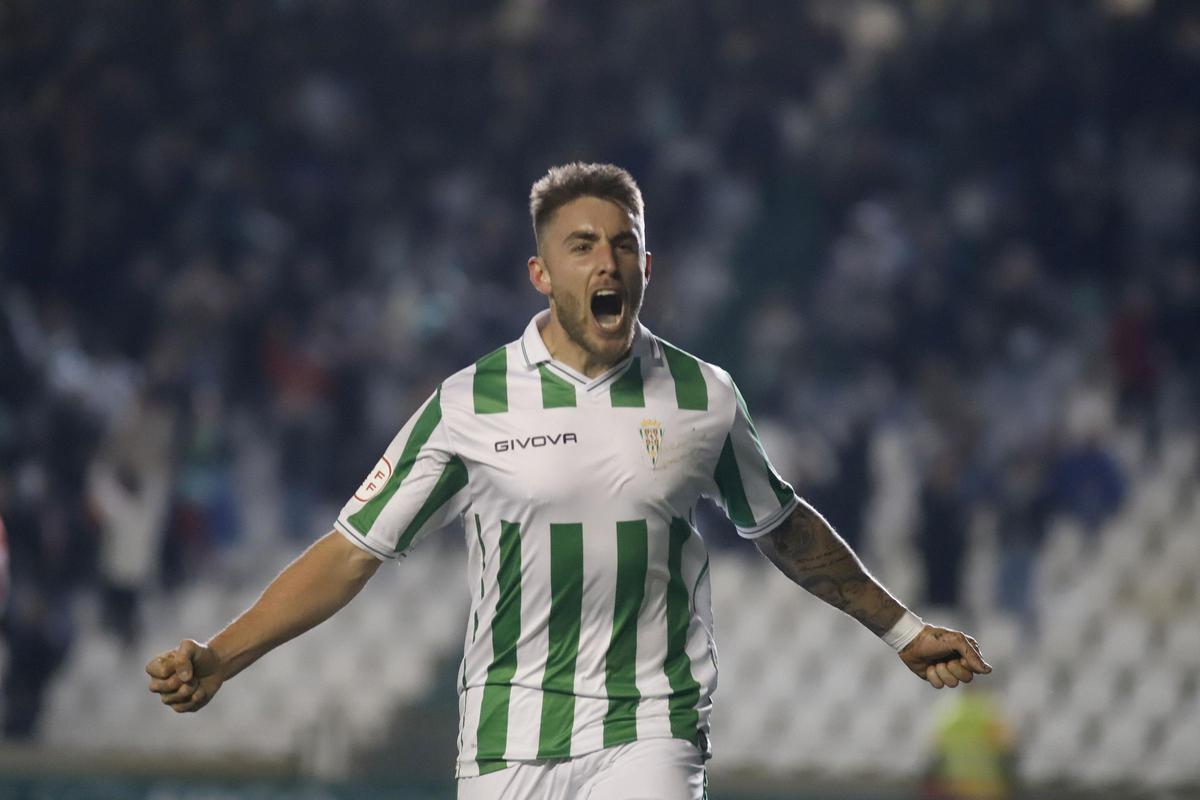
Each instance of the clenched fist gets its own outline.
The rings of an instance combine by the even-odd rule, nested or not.
[[[198,710],[208,703],[219,689],[224,679],[219,658],[213,650],[207,646],[190,639],[184,639],[177,648],[165,652],[151,659],[145,670],[150,677],[149,686],[150,691],[160,695],[162,702],[177,712],[189,712]]]
[[[960,683],[970,683],[975,674],[988,674],[993,670],[982,657],[978,643],[971,637],[959,631],[927,625],[918,636],[899,653],[901,659],[912,672],[928,682],[936,689],[957,687]]]

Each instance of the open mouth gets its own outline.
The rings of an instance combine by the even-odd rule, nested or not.
[[[590,308],[593,316],[600,328],[606,331],[615,331],[620,327],[624,308],[624,297],[622,293],[611,289],[602,289],[592,296]]]

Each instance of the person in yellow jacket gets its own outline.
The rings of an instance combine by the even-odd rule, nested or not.
[[[1012,731],[1004,719],[1001,710],[986,690],[970,687],[970,691],[954,696],[942,709],[935,730],[934,754],[927,776],[925,796],[931,800],[1006,800],[1013,797],[1015,778],[1015,750]]]

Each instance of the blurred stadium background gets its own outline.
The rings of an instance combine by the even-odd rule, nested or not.
[[[1200,4],[1183,0],[818,0],[764,3],[316,0],[62,3],[0,0],[0,514],[7,528],[0,798],[451,798],[456,666],[467,609],[461,532],[448,531],[396,568],[387,568],[343,614],[239,676],[202,715],[172,716],[145,691],[144,661],[184,636],[204,638],[248,604],[274,572],[323,531],[407,415],[441,378],[518,333],[540,303],[525,281],[528,185],[551,164],[576,159],[620,162],[642,183],[656,268],[643,317],[656,332],[731,370],[745,391],[774,460],[893,590],[928,617],[974,631],[997,672],[970,693],[937,693],[912,678],[870,634],[792,586],[710,512],[701,522],[711,549],[721,673],[711,767],[714,798],[934,797],[933,769],[1010,753],[1019,797],[1185,797],[1200,787],[1200,513],[1197,442],[1200,389]]]

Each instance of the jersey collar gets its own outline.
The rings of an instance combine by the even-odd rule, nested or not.
[[[575,372],[553,360],[541,336],[540,329],[548,320],[551,312],[548,308],[533,316],[520,339],[520,348],[527,369],[533,369],[550,362],[573,373]],[[615,372],[620,371],[635,357],[658,362],[663,358],[657,340],[648,329],[639,320],[636,324],[630,355],[593,381],[600,382]]]

